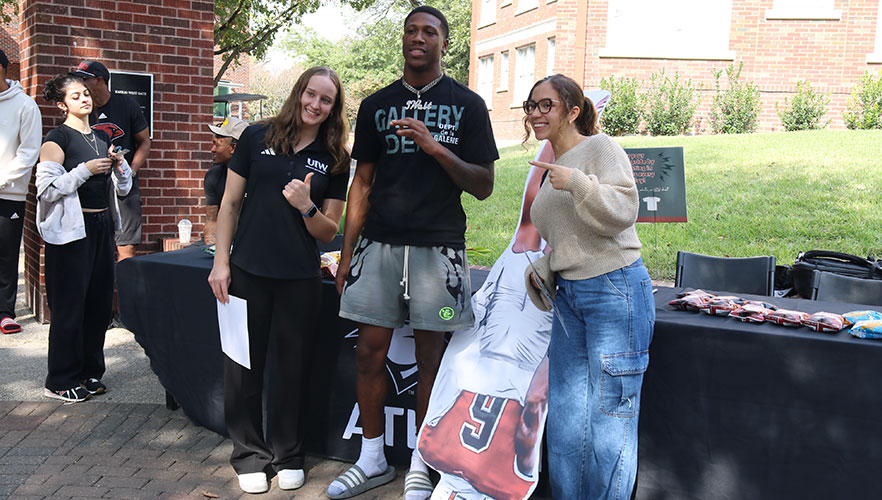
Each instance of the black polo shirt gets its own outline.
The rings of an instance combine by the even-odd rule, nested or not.
[[[266,146],[264,138],[269,126],[261,123],[248,126],[242,134],[227,168],[246,179],[246,193],[233,244],[231,263],[254,275],[283,279],[302,279],[320,276],[320,255],[314,238],[310,235],[300,212],[288,203],[282,193],[284,186],[294,178],[302,180],[311,172],[311,199],[320,208],[326,198],[345,200],[349,174],[348,168],[338,175],[329,174],[334,165],[332,156],[323,143],[321,137],[298,153],[281,155]]]

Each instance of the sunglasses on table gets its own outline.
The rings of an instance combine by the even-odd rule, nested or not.
[[[561,102],[555,99],[545,98],[538,101],[528,100],[523,102],[523,109],[526,114],[531,114],[534,110],[538,108],[541,114],[547,114],[552,108],[555,103],[559,103]]]

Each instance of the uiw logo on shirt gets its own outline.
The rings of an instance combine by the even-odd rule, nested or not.
[[[306,163],[307,168],[321,173],[326,174],[328,169],[328,165],[321,162],[312,158],[307,158]]]

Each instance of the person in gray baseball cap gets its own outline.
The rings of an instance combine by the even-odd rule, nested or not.
[[[211,149],[213,164],[204,177],[204,186],[207,221],[204,228],[204,240],[206,245],[214,245],[218,211],[224,192],[227,175],[227,164],[232,157],[241,134],[248,125],[247,121],[232,117],[228,117],[219,125],[207,125],[214,134]]]

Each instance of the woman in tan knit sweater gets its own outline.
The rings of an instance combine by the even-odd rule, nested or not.
[[[655,313],[651,282],[640,255],[641,244],[634,227],[638,212],[638,194],[627,155],[617,143],[597,130],[597,113],[576,82],[564,75],[553,75],[535,83],[525,104],[525,131],[533,133],[538,140],[550,140],[556,159],[554,163],[530,162],[548,171],[530,211],[533,222],[552,250],[535,264],[539,277],[528,270],[528,288],[536,305],[546,310],[557,308],[549,349],[549,393],[548,434],[549,468],[554,499],[630,499],[637,470],[637,435],[641,385],[648,363]],[[540,281],[553,295],[553,305],[539,293]]]

